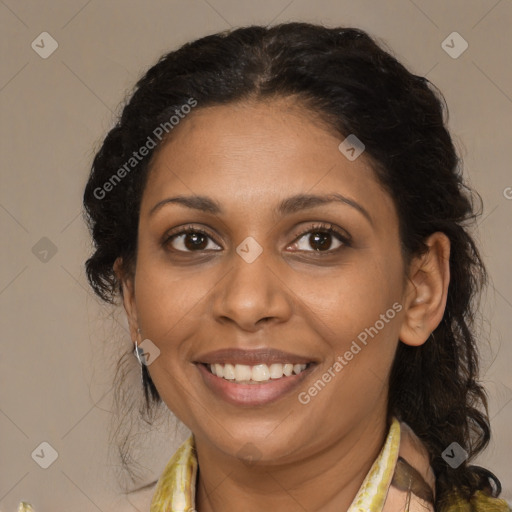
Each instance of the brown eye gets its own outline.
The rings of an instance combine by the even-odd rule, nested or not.
[[[166,246],[171,246],[173,250],[181,252],[195,252],[207,250],[219,250],[221,249],[211,238],[207,233],[197,229],[187,229],[168,237],[165,243]]]
[[[335,249],[341,246],[342,244],[339,240],[335,240],[333,234],[325,232],[320,232],[312,232],[307,234],[302,237],[297,244],[299,250],[309,250],[313,249],[315,251],[326,251]],[[301,244],[302,239],[306,239],[305,243]],[[333,243],[339,244],[333,248]]]
[[[333,237],[331,233],[316,232],[309,235],[309,243],[311,247],[315,250],[327,250],[331,249],[332,242]]]
[[[313,252],[334,252],[341,247],[350,245],[348,238],[340,233],[331,226],[313,226],[313,227],[299,235],[297,241],[293,243],[293,248],[300,251]]]

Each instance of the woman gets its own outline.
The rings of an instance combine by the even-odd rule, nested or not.
[[[485,269],[466,225],[475,218],[470,192],[463,183],[458,159],[444,121],[442,97],[425,78],[413,75],[361,30],[293,23],[267,28],[254,26],[202,38],[166,55],[145,74],[96,156],[83,199],[96,249],[87,263],[87,275],[97,295],[110,302],[121,294],[142,373],[148,407],[162,401],[193,433],[170,460],[152,493],[151,512],[259,510],[371,511],[420,510],[509,510],[495,475],[469,463],[487,444],[491,435],[484,391],[479,382],[472,302],[485,282]]]

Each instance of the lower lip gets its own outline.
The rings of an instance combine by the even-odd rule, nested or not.
[[[252,384],[240,384],[218,377],[210,372],[204,364],[196,364],[203,379],[208,388],[227,402],[239,406],[255,406],[268,404],[278,400],[298,387],[307,375],[311,372],[313,365],[308,366],[304,371],[297,375],[285,376],[279,379],[271,379],[262,383]]]

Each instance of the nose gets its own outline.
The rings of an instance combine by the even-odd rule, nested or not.
[[[275,270],[269,266],[269,261],[264,257],[265,251],[259,257],[250,264],[236,254],[234,256],[233,267],[217,290],[213,303],[213,313],[216,320],[221,323],[234,323],[243,331],[256,332],[266,324],[286,322],[290,317],[292,310],[291,292]]]

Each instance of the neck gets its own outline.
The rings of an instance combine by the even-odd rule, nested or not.
[[[366,418],[355,428],[324,450],[306,459],[283,465],[248,464],[214,450],[206,443],[196,440],[196,444],[199,468],[196,501],[196,509],[200,512],[231,512],[243,510],[249,512],[274,509],[284,512],[301,510],[329,512],[337,512],[348,509],[368,472],[383,446],[387,432],[387,425],[385,411],[379,410],[370,418]]]

